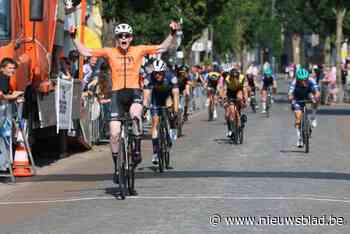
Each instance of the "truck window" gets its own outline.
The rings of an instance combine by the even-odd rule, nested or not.
[[[2,41],[6,40],[4,41],[10,40],[11,34],[11,22],[10,1],[12,0],[0,0],[0,40]]]

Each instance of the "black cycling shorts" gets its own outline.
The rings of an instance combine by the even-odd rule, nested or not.
[[[236,101],[237,100],[237,96],[238,92],[242,91],[243,93],[243,89],[231,90],[228,89],[226,93],[227,93],[227,98],[229,102],[234,101]]]
[[[263,81],[263,85],[262,89],[266,91],[268,88],[273,86],[273,83],[274,81],[271,77],[270,79],[266,79]]]
[[[111,116],[110,120],[112,121],[119,120],[119,118],[121,118],[125,116],[125,114],[129,112],[131,105],[135,103],[138,104],[143,104],[143,99],[142,90],[138,89],[122,89],[124,90],[112,91],[111,98]]]

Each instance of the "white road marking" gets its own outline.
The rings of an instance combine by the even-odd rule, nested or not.
[[[234,197],[227,195],[211,195],[191,194],[187,194],[182,196],[164,195],[149,195],[133,196],[127,197],[127,199],[136,200],[145,200],[149,199],[156,200],[214,200],[242,200],[240,201],[249,200],[269,200],[273,201],[277,200],[296,201],[307,201],[330,202],[339,203],[350,204],[350,200],[346,198],[343,199],[328,197],[307,196],[293,197],[273,196],[269,197]],[[39,204],[62,203],[86,201],[109,200],[113,200],[117,199],[113,196],[99,196],[95,197],[74,198],[51,200],[44,200],[22,201],[18,201],[0,202],[0,206],[13,205],[24,205]]]

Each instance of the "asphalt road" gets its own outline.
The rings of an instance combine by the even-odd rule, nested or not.
[[[318,117],[319,126],[313,131],[310,154],[306,154],[296,147],[296,134],[293,125],[293,116],[281,92],[273,106],[270,119],[249,112],[244,145],[232,145],[227,142],[225,135],[225,126],[221,115],[218,121],[208,122],[206,112],[197,112],[184,127],[185,136],[179,139],[172,154],[172,164],[175,168],[160,175],[152,170],[150,140],[144,142],[144,160],[137,171],[136,187],[139,195],[122,201],[115,198],[116,189],[111,180],[112,163],[108,146],[98,146],[92,151],[72,156],[39,170],[39,175],[30,179],[20,179],[16,185],[0,184],[0,233],[169,233],[266,233],[270,234],[293,233],[350,233],[350,117],[350,106],[321,107]],[[285,223],[294,217],[297,224],[293,225]]]

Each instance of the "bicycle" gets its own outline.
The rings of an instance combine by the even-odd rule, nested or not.
[[[229,116],[229,120],[230,128],[232,132],[230,139],[232,144],[243,144],[244,138],[244,126],[243,126],[246,121],[246,116],[245,115],[241,115],[237,102],[240,100],[238,99],[230,99],[227,101],[229,109],[232,105],[235,109],[235,111],[228,109],[229,112],[230,110]],[[234,113],[237,116],[233,116],[233,111]],[[241,118],[244,116],[245,118]]]
[[[133,119],[128,115],[127,115],[120,119],[121,123],[120,147],[119,152],[119,156],[117,160],[117,168],[119,189],[121,198],[124,199],[126,195],[136,195],[135,186],[135,168],[132,161],[132,155],[134,151],[135,141],[133,131],[133,122],[139,123],[138,121]],[[141,126],[137,126],[138,128]]]
[[[308,117],[308,113],[307,104],[311,103],[312,102],[308,100],[305,100],[301,101],[296,101],[299,103],[304,103],[304,106],[302,111],[303,115],[302,120],[300,126],[300,130],[302,138],[303,143],[305,148],[305,153],[309,153],[310,147],[310,140],[312,132],[312,130],[310,120]]]

